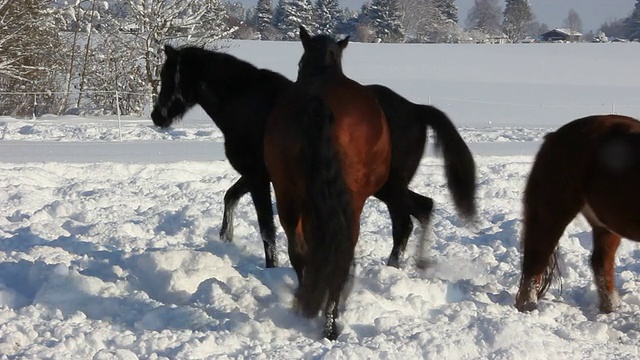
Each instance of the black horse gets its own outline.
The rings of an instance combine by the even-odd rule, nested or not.
[[[233,237],[233,216],[239,199],[248,192],[251,194],[258,217],[258,221],[265,250],[266,267],[278,266],[275,244],[275,229],[270,192],[270,180],[264,164],[263,141],[265,124],[278,97],[294,84],[279,73],[257,67],[231,55],[195,47],[176,48],[165,46],[166,59],[161,72],[161,91],[151,116],[155,125],[167,127],[178,120],[192,106],[199,103],[224,134],[226,157],[242,177],[226,192],[224,199],[224,214],[220,234],[222,240],[231,241]],[[435,147],[443,154],[448,187],[460,215],[469,220],[476,215],[475,193],[476,189],[475,164],[469,149],[446,114],[434,107],[412,103],[388,88],[380,85],[369,85],[385,114],[390,129],[392,149],[391,169],[387,182],[374,196],[387,204],[392,223],[393,247],[387,264],[399,268],[399,260],[413,228],[410,214],[418,220],[425,236],[433,206],[433,200],[409,190],[408,185],[415,173],[424,152],[428,126],[435,132]]]

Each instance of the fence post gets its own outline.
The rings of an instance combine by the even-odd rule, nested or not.
[[[616,114],[615,107],[615,102],[613,102],[612,105],[612,114]]]
[[[118,125],[119,139],[120,142],[122,142],[122,138],[121,121],[121,117],[119,103],[119,96],[118,91],[116,86],[115,94],[116,108]]]
[[[38,104],[37,103],[37,94],[34,93],[34,99],[32,113],[32,120],[36,120],[37,108]]]

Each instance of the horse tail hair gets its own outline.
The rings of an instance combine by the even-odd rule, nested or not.
[[[304,134],[303,155],[306,178],[306,197],[303,221],[303,233],[306,246],[306,262],[301,282],[296,294],[298,310],[307,317],[316,317],[322,306],[329,300],[329,294],[340,293],[347,282],[354,253],[354,248],[351,243],[354,216],[348,187],[344,178],[341,161],[332,141],[332,133],[334,118],[331,110],[320,97],[315,96],[309,99],[301,124]]]
[[[449,118],[444,112],[432,106],[424,105],[420,105],[421,109],[421,119],[435,132],[435,140],[434,145],[439,154],[443,155],[445,166],[445,172],[447,180],[447,187],[452,195],[455,206],[459,213],[466,219],[473,219],[476,215],[476,169],[474,160],[470,150]]]
[[[541,277],[540,285],[537,291],[537,297],[540,298],[547,292],[550,287],[553,280],[557,279],[559,283],[560,293],[562,292],[562,275],[559,268],[558,264],[557,253],[557,247],[553,253],[549,260],[549,263]]]

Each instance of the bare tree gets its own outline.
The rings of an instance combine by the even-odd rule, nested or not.
[[[20,60],[27,54],[21,53],[15,53],[10,50],[14,44],[19,43],[22,31],[28,28],[28,22],[21,22],[29,17],[28,7],[16,7],[14,1],[6,0],[0,0],[0,76],[21,80],[26,80],[23,76],[23,70],[20,64]]]
[[[34,0],[10,1],[0,0],[0,89],[21,93],[1,98],[0,113],[4,114],[8,113],[23,116],[34,114],[36,102],[33,93],[42,93],[41,98],[48,98],[52,104],[55,94],[48,93],[54,86],[61,64],[59,55],[60,41],[58,31],[52,18],[48,0]],[[50,108],[42,108],[39,110],[49,112]],[[32,93],[28,95],[23,93]]]
[[[228,35],[235,29],[228,29],[226,23],[226,13],[222,3],[218,0],[177,0],[173,1],[151,0],[126,0],[127,17],[120,20],[114,35],[122,34],[120,44],[128,49],[131,56],[128,60],[132,62],[140,62],[144,64],[144,80],[148,87],[148,91],[155,95],[159,92],[159,73],[164,59],[162,50],[165,43],[171,42],[180,44],[189,43],[193,45],[205,45]]]
[[[569,30],[571,35],[582,32],[582,21],[580,16],[574,9],[570,9],[567,16],[563,21],[563,24],[567,30]]]
[[[467,30],[479,30],[486,34],[494,35],[500,31],[500,27],[502,12],[502,10],[498,3],[498,0],[475,0],[474,3],[467,16],[466,23]]]

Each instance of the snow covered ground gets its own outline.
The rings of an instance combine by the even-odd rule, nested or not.
[[[120,127],[114,118],[45,117],[34,121],[0,117],[0,359],[371,359],[549,359],[637,359],[640,336],[640,252],[635,244],[625,240],[617,254],[616,278],[624,305],[615,314],[599,314],[589,266],[590,231],[581,217],[569,225],[559,244],[563,286],[552,288],[533,313],[521,314],[512,306],[519,275],[522,189],[541,138],[546,132],[580,116],[613,111],[640,118],[640,73],[637,69],[640,44],[560,44],[493,46],[470,45],[393,45],[353,43],[345,52],[345,73],[362,82],[386,84],[414,101],[434,104],[449,114],[477,157],[479,220],[468,226],[457,218],[446,188],[440,158],[426,155],[411,188],[436,200],[432,229],[436,267],[424,273],[414,270],[411,253],[416,244],[412,237],[402,270],[384,266],[391,247],[391,231],[386,206],[374,199],[368,201],[362,219],[361,237],[356,249],[356,284],[341,316],[342,334],[334,343],[320,338],[320,321],[310,321],[290,311],[296,277],[287,260],[285,237],[278,223],[278,251],[284,267],[266,270],[255,212],[248,196],[239,203],[234,244],[221,243],[218,238],[224,192],[238,177],[223,156],[221,133],[203,113],[195,108],[180,125],[168,130],[155,129],[149,119],[123,119]],[[230,52],[293,78],[301,48],[298,43],[232,42]]]

